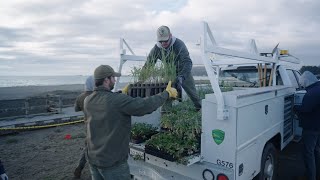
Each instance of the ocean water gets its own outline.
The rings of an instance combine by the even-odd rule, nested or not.
[[[58,85],[81,84],[84,84],[86,79],[88,76],[77,75],[75,76],[0,76],[0,87],[7,87],[28,86],[39,86]],[[132,78],[128,76],[123,76],[120,78],[120,82],[130,82]]]
[[[28,86],[39,86],[58,85],[81,84],[84,84],[86,79],[88,76],[77,75],[75,76],[0,76],[0,87],[7,87]],[[121,76],[120,81],[122,83],[124,83],[133,82],[133,78],[130,76]],[[194,76],[195,81],[196,80],[203,79],[207,79],[207,77]]]

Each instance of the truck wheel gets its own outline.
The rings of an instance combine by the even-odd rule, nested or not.
[[[278,152],[277,150],[272,143],[268,143],[264,148],[261,160],[261,168],[260,173],[256,176],[259,177],[254,179],[263,180],[275,180],[278,173]]]

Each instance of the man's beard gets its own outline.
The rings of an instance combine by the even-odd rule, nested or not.
[[[113,90],[114,89],[114,85],[116,84],[112,83],[110,85],[110,90]]]

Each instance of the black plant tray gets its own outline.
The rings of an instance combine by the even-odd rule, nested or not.
[[[143,138],[135,138],[137,139],[131,138],[131,142],[135,144],[139,144],[145,141]]]
[[[173,162],[177,160],[179,158],[177,158],[172,155],[168,153],[157,149],[151,146],[146,145],[145,148],[145,153],[161,158],[166,160],[171,161]]]
[[[131,142],[137,144],[138,144],[142,143],[151,138],[151,136],[156,135],[154,134],[160,133],[158,131],[154,131],[154,132],[149,133],[151,134],[146,135],[146,138],[144,138],[141,136],[135,138],[131,138]]]

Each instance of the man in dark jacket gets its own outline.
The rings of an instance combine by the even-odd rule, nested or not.
[[[0,180],[8,180],[8,176],[6,175],[4,167],[0,159]]]
[[[157,42],[148,55],[146,64],[155,64],[158,59],[168,61],[173,60],[168,57],[174,57],[173,61],[176,67],[177,78],[176,79],[176,86],[178,90],[182,87],[188,95],[193,102],[196,109],[199,110],[201,109],[201,102],[198,95],[196,91],[194,80],[191,71],[192,67],[192,63],[187,47],[183,41],[173,36],[172,35],[169,28],[166,26],[162,26],[157,29]],[[166,62],[169,63],[171,62]]]
[[[131,130],[131,116],[142,116],[151,113],[161,106],[168,98],[176,98],[177,94],[177,90],[171,87],[171,82],[169,82],[165,91],[156,95],[146,98],[134,98],[122,93],[113,93],[112,90],[116,81],[114,77],[118,77],[122,74],[114,72],[113,68],[107,65],[101,65],[95,69],[94,74],[96,88],[95,88],[94,92],[85,99],[84,108],[85,115],[87,119],[87,156],[90,167],[91,175],[93,180],[101,179],[124,180],[130,179],[129,167],[127,161],[129,150],[129,145]]]
[[[84,99],[92,93],[94,89],[94,80],[93,76],[89,76],[86,80],[84,88],[84,92],[82,93],[76,98],[75,105],[74,107],[76,112],[85,110],[84,109]],[[85,154],[86,150],[86,144],[83,152],[79,161],[79,163],[74,172],[74,176],[75,178],[79,178],[81,177],[81,173],[83,169],[84,168],[87,161],[86,160]],[[84,120],[86,124],[86,117]]]
[[[301,125],[303,129],[302,138],[303,138],[304,148],[303,154],[304,156],[304,160],[306,168],[306,174],[309,180],[316,180],[317,176],[320,180],[320,83],[314,75],[310,71],[305,71],[300,78],[300,82],[302,86],[306,88],[306,94],[305,94],[301,105],[294,107],[301,119]]]

